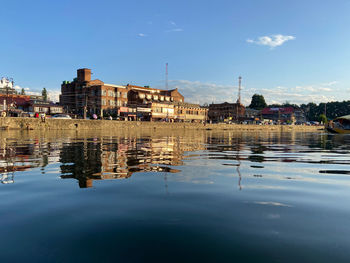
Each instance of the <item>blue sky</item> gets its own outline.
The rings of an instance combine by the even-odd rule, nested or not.
[[[0,76],[13,77],[17,86],[24,87],[29,92],[37,92],[46,87],[53,98],[57,98],[62,80],[73,80],[79,67],[92,68],[94,78],[100,79],[107,83],[145,85],[161,88],[165,87],[165,63],[169,63],[169,88],[178,87],[188,102],[204,103],[236,101],[238,77],[243,76],[242,102],[248,105],[254,93],[262,94],[268,103],[281,102],[302,103],[350,99],[350,76],[349,72],[350,58],[350,0],[301,1],[273,0],[235,0],[199,1],[195,0],[161,1],[92,1],[86,0],[34,1],[0,0],[2,12],[0,51]]]

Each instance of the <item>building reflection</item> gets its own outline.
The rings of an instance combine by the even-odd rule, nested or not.
[[[242,189],[244,179],[247,175],[247,165],[254,170],[263,168],[265,162],[312,162],[299,153],[309,152],[312,148],[332,150],[332,152],[343,152],[349,149],[349,138],[342,136],[308,136],[304,134],[279,133],[195,132],[169,135],[160,134],[134,135],[128,134],[115,136],[101,134],[95,137],[84,134],[74,134],[66,137],[54,135],[50,137],[46,134],[37,135],[29,134],[16,134],[16,136],[0,136],[0,182],[4,184],[14,183],[16,173],[39,167],[42,174],[51,173],[48,168],[44,168],[49,164],[60,164],[51,167],[58,170],[61,179],[75,179],[81,188],[93,187],[95,180],[103,180],[126,179],[139,172],[147,172],[160,173],[167,182],[167,174],[177,173],[181,171],[181,167],[186,159],[194,159],[221,160],[223,165],[232,166],[232,173],[238,180],[239,189]],[[191,174],[189,178],[177,178],[177,180],[205,180],[202,174]],[[322,161],[328,163],[341,161],[328,159]],[[195,154],[190,154],[194,151],[200,151]],[[349,162],[342,161],[342,165]]]
[[[35,138],[25,142],[20,142],[17,139],[3,138],[0,141],[0,183],[5,184],[14,183],[14,176],[15,172],[20,172],[28,170],[32,168],[40,167],[44,167],[50,162],[57,160],[57,156],[59,156],[59,145],[56,143],[45,142],[41,142],[39,138]]]
[[[131,177],[134,173],[139,172],[174,173],[181,171],[172,167],[183,165],[184,152],[204,149],[204,143],[199,143],[183,144],[178,137],[152,138],[129,138],[131,137],[123,138],[104,137],[104,138],[87,139],[79,142],[65,145],[61,148],[60,156],[62,179],[76,179],[79,183],[79,187],[84,188],[92,187],[95,180],[125,179]]]

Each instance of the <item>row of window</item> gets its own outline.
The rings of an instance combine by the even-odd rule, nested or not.
[[[103,96],[114,97],[121,98],[119,97],[126,98],[127,98],[127,93],[125,92],[121,92],[119,91],[115,92],[112,90],[101,90],[101,92],[100,92],[97,90],[91,90],[91,95],[94,96],[101,96],[99,95]]]
[[[101,102],[102,106],[106,106],[108,103],[108,106],[116,106],[118,107],[127,106],[127,102],[126,101],[122,101],[118,100],[119,101],[111,100],[101,99]]]
[[[163,96],[155,95],[147,94],[147,95],[142,93],[138,95],[140,99],[145,99],[145,98],[149,100],[151,100],[153,98],[154,100],[158,100],[159,99],[160,101],[164,101],[164,100],[169,102],[170,101],[174,101],[174,98],[173,97]]]
[[[179,115],[180,114],[184,114],[187,113],[185,114],[196,115],[206,115],[205,111],[201,111],[189,110],[178,110]]]

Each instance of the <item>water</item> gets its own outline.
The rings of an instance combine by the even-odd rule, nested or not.
[[[195,262],[350,262],[350,168],[350,137],[317,133],[234,133],[226,131],[218,133],[212,131],[152,133],[134,131],[129,133],[83,132],[45,133],[11,132],[0,132],[0,262],[9,262]]]

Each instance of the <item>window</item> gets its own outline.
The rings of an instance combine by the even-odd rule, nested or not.
[[[115,93],[113,91],[109,90],[108,92],[108,96],[111,97],[115,97]]]
[[[106,105],[106,100],[104,99],[102,99],[102,105]]]
[[[102,96],[106,96],[106,90],[102,90]]]
[[[166,102],[167,101],[170,101],[170,97],[165,97]]]
[[[120,107],[121,105],[121,101],[119,99],[117,102],[117,106]]]
[[[111,106],[115,106],[115,101],[113,100],[109,100],[109,105]]]
[[[127,98],[127,93],[125,92],[126,93],[122,93],[122,97],[125,98]]]
[[[140,99],[144,99],[145,98],[145,94],[140,93],[139,96]]]
[[[118,99],[121,95],[121,92],[119,91],[117,91],[116,96]]]

